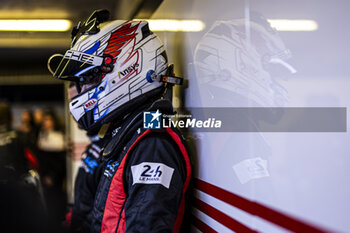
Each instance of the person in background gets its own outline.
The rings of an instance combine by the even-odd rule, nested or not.
[[[40,128],[40,127],[42,123],[43,116],[43,112],[42,109],[38,108],[35,108],[33,115],[33,118],[35,126]]]
[[[18,131],[12,130],[12,115],[10,107],[6,103],[0,102],[0,148],[1,146],[0,155],[0,165],[2,168],[0,172],[12,172],[16,175],[13,176],[5,177],[7,179],[15,179],[32,168],[37,169],[38,167],[38,163],[35,157],[29,149],[28,144],[25,139],[24,135]]]
[[[18,131],[22,132],[25,136],[27,141],[34,146],[35,144],[36,146],[37,136],[38,132],[34,122],[33,115],[31,111],[27,109],[24,109],[21,113],[21,120],[20,125],[18,129]]]
[[[28,147],[24,137],[22,133],[12,129],[12,115],[10,107],[6,103],[0,102],[0,190],[0,224],[2,232],[48,232],[48,226],[45,225],[46,221],[44,200],[42,195],[40,182],[37,171],[38,165],[36,158]]]
[[[55,224],[59,225],[59,223],[64,217],[66,196],[65,191],[64,184],[66,172],[65,165],[65,145],[64,134],[59,128],[57,118],[53,112],[54,111],[46,111],[43,115],[41,128],[39,132],[37,145],[39,151],[40,173],[43,185],[48,211],[51,219]]]
[[[19,127],[18,130],[26,133],[30,132],[33,129],[34,125],[33,115],[31,111],[27,109],[24,109],[21,113],[21,122]]]
[[[41,128],[43,116],[43,110],[40,108],[36,107],[35,109],[34,107],[33,116],[34,125],[36,136],[35,134],[37,140],[38,136],[38,135]]]
[[[38,141],[38,148],[44,151],[55,152],[59,152],[64,150],[65,148],[64,135],[59,126],[59,124],[57,118],[53,112],[54,111],[48,110],[49,111],[45,112],[43,116],[41,128],[39,132]]]

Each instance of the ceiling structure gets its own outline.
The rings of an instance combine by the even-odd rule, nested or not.
[[[316,57],[323,57],[318,61],[296,61],[301,68],[308,74],[308,70],[316,70],[317,66],[331,63],[333,67],[340,65],[347,68],[348,55],[344,51],[344,45],[350,38],[349,27],[345,28],[337,25],[349,21],[348,9],[350,11],[350,2],[346,0],[328,1],[330,0],[320,2],[315,0],[306,2],[301,0],[291,2],[286,0],[266,0],[264,1],[250,1],[253,8],[264,13],[267,18],[309,18],[317,20],[321,28],[315,32],[302,34],[291,32],[284,32],[284,37],[291,50],[295,53],[299,53],[299,57],[307,57],[309,52],[321,55]],[[56,80],[50,79],[46,66],[48,58],[55,53],[63,53],[70,46],[70,31],[62,32],[8,32],[0,31],[0,85],[7,85],[48,84],[57,83]],[[149,18],[152,14],[161,4],[163,0],[105,0],[101,1],[91,0],[62,0],[58,1],[50,0],[2,0],[0,8],[0,19],[70,19],[75,26],[80,19],[85,19],[96,9],[109,9],[113,19]],[[173,1],[169,1],[166,6],[173,6],[165,8],[159,7],[158,15],[170,18],[183,18],[194,19],[196,10],[190,8],[183,9]],[[193,8],[214,7],[221,8],[215,1],[192,1]],[[327,40],[340,42],[335,44],[328,44],[320,52],[318,44],[327,44]],[[232,15],[213,15],[207,16],[225,19]],[[308,46],[308,50],[297,50],[303,42]],[[343,69],[338,75],[343,75],[350,69]],[[336,74],[335,69],[324,75]],[[243,1],[232,1],[240,3],[240,8]],[[338,10],[343,7],[344,13]],[[298,6],[303,6],[298,9],[294,8]]]
[[[32,84],[50,84],[56,81],[48,78],[49,74],[46,67],[47,61],[50,56],[55,53],[62,53],[70,46],[70,30],[63,32],[0,32],[0,61],[0,84],[5,85]],[[78,1],[74,1],[62,0],[58,1],[50,0],[6,0],[2,2],[0,10],[0,19],[70,19],[75,25],[80,19],[88,17],[92,10],[104,8],[109,9],[114,14],[117,2],[116,0],[94,1],[90,0]]]
[[[70,30],[63,32],[0,32],[0,64],[0,85],[35,84],[49,84],[56,81],[47,79],[48,72],[46,66],[48,58],[55,53],[62,53],[70,47]],[[0,19],[70,19],[75,26],[80,20],[85,19],[96,9],[108,9],[111,14],[111,18],[128,19],[136,17],[148,18],[163,0],[136,0],[132,1],[120,0],[105,0],[101,1],[91,0],[62,0],[58,1],[52,0],[5,0],[1,2],[0,13]]]

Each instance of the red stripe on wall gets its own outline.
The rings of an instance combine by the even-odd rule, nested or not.
[[[193,219],[192,222],[193,220],[193,225],[202,232],[207,233],[219,233],[213,229],[197,218],[198,217],[193,216],[192,219]]]
[[[322,233],[329,232],[324,230],[305,222],[270,208],[258,203],[249,200],[223,189],[208,183],[204,181],[199,179],[195,179],[195,187],[199,190],[208,194],[224,202],[249,213],[260,217],[268,221],[286,229],[291,231],[298,232],[318,233]]]
[[[251,233],[257,233],[257,231],[253,230],[234,219],[220,211],[215,208],[196,198],[194,198],[194,204],[196,208],[209,216],[222,224],[228,228],[236,232]]]

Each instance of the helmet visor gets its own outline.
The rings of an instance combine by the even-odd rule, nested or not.
[[[50,58],[48,66],[49,66],[49,70],[53,71],[53,77],[60,79],[74,81],[80,81],[79,78],[80,76],[84,76],[84,74],[96,67],[100,67],[103,62],[103,57],[93,55],[77,51],[72,50],[68,50],[63,57],[61,54],[61,61],[57,66],[57,54]]]

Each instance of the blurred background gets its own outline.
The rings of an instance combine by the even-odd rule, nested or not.
[[[69,48],[71,37],[70,32],[73,26],[84,20],[96,9],[109,9],[112,19],[150,19],[150,27],[164,42],[170,63],[175,63],[175,74],[188,80],[186,85],[174,90],[173,101],[174,107],[206,107],[210,106],[231,107],[349,107],[350,68],[349,63],[350,19],[350,2],[346,0],[303,1],[273,0],[132,0],[75,1],[31,0],[2,0],[0,7],[0,99],[10,103],[14,116],[13,127],[25,132],[35,131],[35,143],[39,150],[63,153],[64,160],[59,162],[67,165],[58,181],[68,203],[72,203],[74,178],[78,167],[81,153],[88,141],[84,133],[77,128],[69,114],[66,101],[67,91],[63,83],[53,79],[47,69],[47,60],[54,53],[64,54]],[[348,132],[328,133],[194,133],[191,146],[195,152],[194,161],[195,177],[224,189],[312,224],[331,231],[349,232],[350,187],[349,150],[350,136]],[[253,71],[244,77],[248,80],[241,99],[237,99],[237,85],[227,90],[234,81],[241,80],[236,74],[236,66],[258,67],[263,56],[253,58],[252,52],[237,45],[236,34],[243,34],[239,38],[246,40],[256,49],[266,46],[266,36],[259,41],[253,32],[251,19],[256,12],[265,17],[277,31],[285,49],[290,51],[291,56],[287,63],[298,71],[292,75],[277,77],[268,72],[264,80]],[[221,211],[231,219],[235,219],[252,229],[264,232],[283,232],[292,230],[263,218],[252,215],[197,190],[196,197]],[[217,232],[230,232],[236,229],[195,207],[193,213],[195,217]],[[241,162],[248,164],[244,169],[254,170],[249,161],[262,161],[266,165],[260,175],[253,174],[242,182],[238,167]],[[57,132],[55,142],[63,142],[47,147],[48,143],[40,142],[40,133],[45,127]],[[19,26],[7,20],[61,20],[57,22],[49,21],[34,27],[35,21]],[[246,60],[237,58],[236,50],[247,56]],[[205,231],[197,224],[192,231]],[[34,120],[35,114],[39,117],[38,124]],[[253,96],[257,99],[265,101],[257,103]]]

